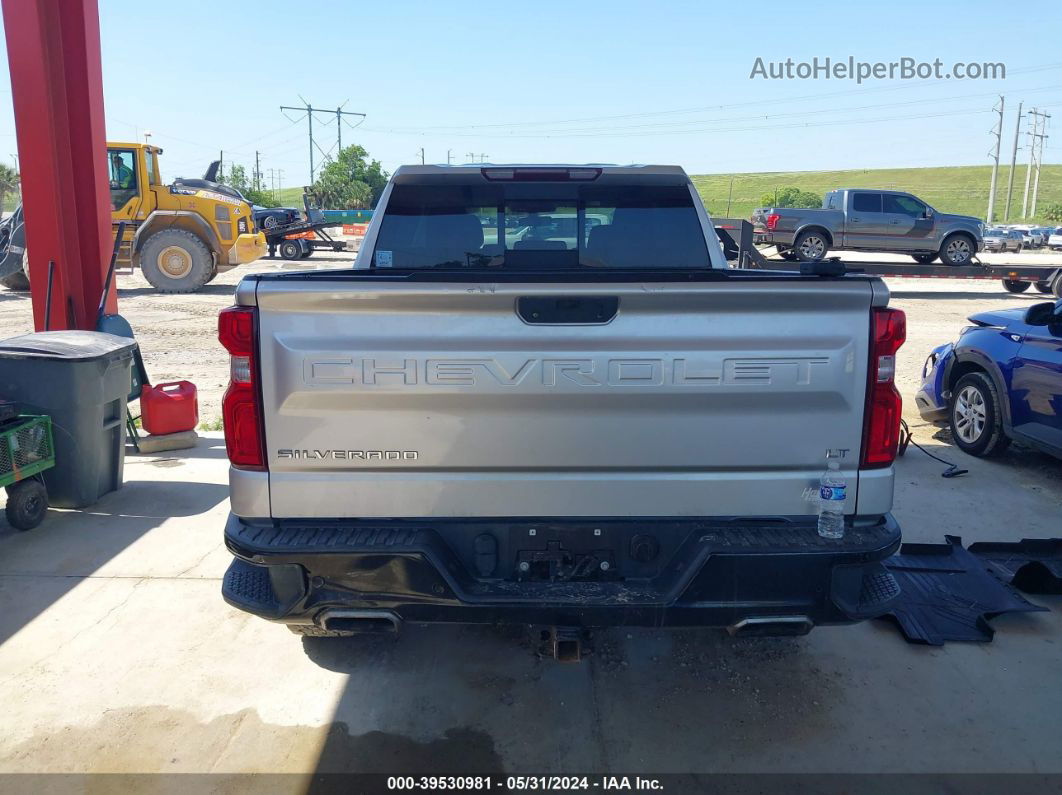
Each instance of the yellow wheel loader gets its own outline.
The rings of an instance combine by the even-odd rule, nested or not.
[[[162,184],[158,163],[162,149],[151,145],[135,143],[109,143],[107,154],[113,230],[115,235],[120,222],[125,222],[125,231],[119,249],[117,267],[139,267],[148,281],[160,291],[171,293],[195,292],[221,272],[257,259],[266,253],[266,236],[255,228],[252,208],[236,191],[215,181],[216,163],[210,167],[204,179],[180,179],[169,185]],[[27,262],[19,245],[7,248],[12,255],[0,260],[0,283],[12,289],[28,289]],[[4,247],[4,232],[0,229],[0,248]]]

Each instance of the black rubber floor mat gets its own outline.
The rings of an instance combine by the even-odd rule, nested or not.
[[[968,546],[968,551],[984,561],[989,570],[1003,582],[1008,583],[1027,593],[1044,594],[1062,594],[1062,538],[1046,539],[1023,539],[1018,542],[978,542]]]
[[[947,544],[904,543],[898,554],[884,561],[885,566],[895,577],[901,587],[901,596],[882,618],[889,618],[897,623],[908,642],[937,645],[950,641],[990,642],[994,632],[987,619],[1008,612],[1031,612],[1048,610],[1026,600],[1014,589],[991,574],[982,560],[963,548],[960,537],[945,536]]]

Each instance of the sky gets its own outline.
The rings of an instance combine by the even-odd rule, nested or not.
[[[1062,4],[1045,3],[1014,16],[1004,3],[893,0],[877,3],[758,0],[755,4],[692,2],[462,2],[310,3],[99,0],[108,140],[150,140],[164,149],[163,176],[199,176],[218,154],[251,170],[257,150],[267,184],[278,176],[283,187],[309,183],[309,147],[305,112],[280,110],[281,105],[304,105],[366,113],[342,120],[342,143],[360,143],[389,170],[411,162],[457,162],[485,158],[487,162],[663,163],[683,165],[691,174],[988,164],[998,94],[1006,96],[1002,161],[1009,161],[1018,100],[1048,110],[1062,125]],[[871,79],[862,83],[837,78],[770,80],[749,77],[758,57],[765,62],[849,59],[859,61],[940,60],[946,73],[956,63],[1002,62],[1006,79]],[[6,56],[0,62],[0,158],[13,163],[16,148]],[[336,116],[315,114],[315,139],[326,154],[336,146]],[[1061,135],[1048,138],[1043,162],[1062,161]]]

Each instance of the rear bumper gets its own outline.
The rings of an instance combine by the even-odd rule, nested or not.
[[[948,372],[954,359],[952,344],[948,343],[933,349],[923,366],[922,385],[915,397],[915,403],[920,416],[924,421],[936,423],[948,421],[948,402],[945,397]]]
[[[935,423],[946,422],[948,419],[948,411],[946,405],[937,405],[935,401],[938,400],[931,390],[923,388],[916,394],[915,401],[920,417],[927,422]]]
[[[564,626],[709,626],[746,628],[848,623],[882,614],[899,594],[896,583],[881,564],[900,544],[900,529],[890,514],[872,524],[849,527],[843,540],[821,539],[808,518],[751,521],[669,519],[481,520],[249,521],[230,515],[225,531],[226,545],[236,557],[224,577],[223,596],[231,605],[270,620],[329,628],[334,617],[342,617],[344,630],[364,619],[367,626],[397,625],[403,621],[461,623],[513,623]]]
[[[754,228],[753,233],[753,240],[754,244],[763,245],[784,245],[788,246],[792,245],[793,239],[792,233],[780,233],[764,229],[760,230]]]

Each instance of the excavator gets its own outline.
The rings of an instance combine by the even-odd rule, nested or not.
[[[219,163],[213,162],[202,179],[179,179],[168,185],[162,183],[158,162],[163,150],[153,145],[137,143],[108,143],[107,155],[112,216],[112,241],[120,228],[124,230],[118,249],[117,267],[140,268],[147,281],[162,293],[193,293],[222,272],[262,257],[268,250],[265,235],[256,229],[251,206],[233,189],[216,181]],[[24,214],[21,204],[9,218],[0,223],[0,284],[12,290],[29,290],[28,261],[25,250]]]

